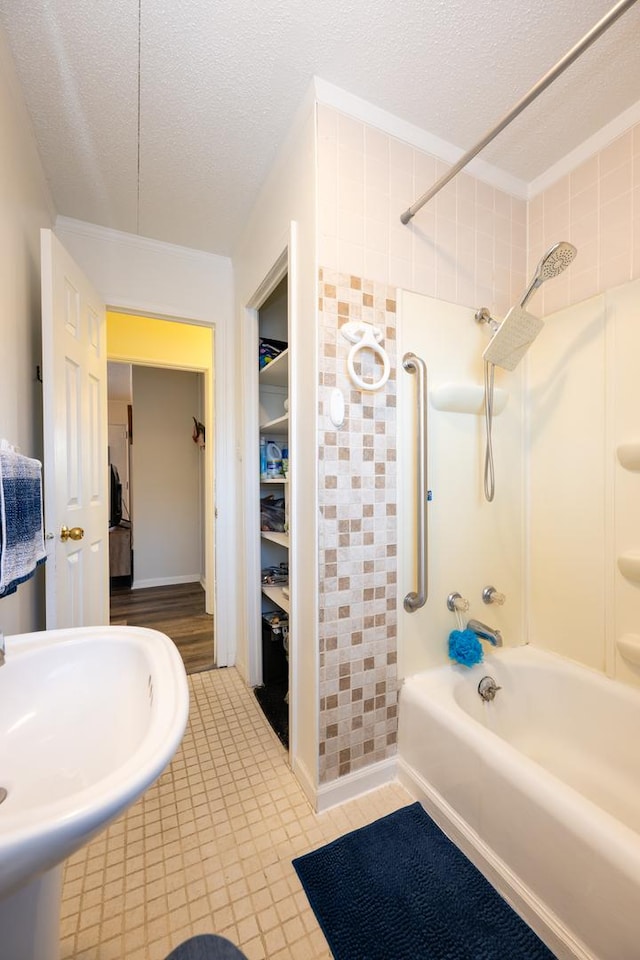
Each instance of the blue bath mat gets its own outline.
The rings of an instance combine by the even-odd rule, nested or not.
[[[554,955],[501,897],[462,852],[441,831],[417,802],[292,861],[336,960],[554,960]]]

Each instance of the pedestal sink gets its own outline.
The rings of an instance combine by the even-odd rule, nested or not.
[[[0,954],[8,960],[57,960],[59,953],[59,915],[62,862],[126,809],[161,774],[181,741],[188,715],[188,690],[183,663],[172,641],[160,632],[141,628],[115,626],[71,629],[18,635],[6,638],[6,662],[0,669]]]

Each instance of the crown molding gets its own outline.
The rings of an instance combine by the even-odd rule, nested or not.
[[[316,98],[318,102],[335,109],[382,131],[447,163],[454,164],[464,155],[465,151],[417,126],[394,115],[349,92],[318,77],[314,77],[314,86]],[[467,165],[466,170],[480,180],[521,199],[526,199],[528,195],[528,184],[481,159],[476,158]],[[425,190],[430,186],[426,183]]]
[[[107,243],[113,243],[121,246],[125,245],[140,251],[168,254],[177,258],[201,262],[205,261],[228,265],[231,269],[231,258],[204,251],[156,240],[59,215],[55,222],[55,229]]]
[[[610,143],[629,129],[640,122],[640,100],[620,114],[560,160],[541,175],[529,183],[527,199],[530,200],[603,149]]]

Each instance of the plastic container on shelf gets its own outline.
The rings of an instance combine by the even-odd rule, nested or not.
[[[283,352],[288,346],[287,342],[278,340],[271,338],[259,338],[259,369],[261,370]]]
[[[267,479],[267,444],[265,438],[260,438],[260,475],[261,479]]]
[[[272,441],[268,441],[266,445],[266,475],[268,479],[275,479],[282,476],[282,452],[280,447]]]

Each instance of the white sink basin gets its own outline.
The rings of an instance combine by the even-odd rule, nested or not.
[[[158,631],[129,627],[95,627],[26,634],[6,638],[6,662],[0,669],[0,787],[8,792],[0,805],[0,899],[8,898],[38,875],[61,863],[142,794],[170,761],[184,733],[188,711],[188,690],[183,663],[172,641]]]

